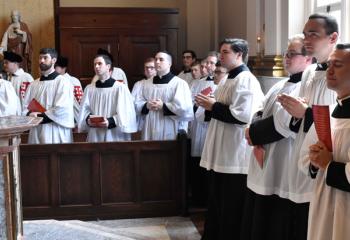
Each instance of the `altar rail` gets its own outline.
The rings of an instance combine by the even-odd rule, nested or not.
[[[20,150],[23,211],[24,219],[45,219],[49,218],[62,219],[128,218],[165,216],[185,214],[186,210],[185,177],[186,135],[179,135],[178,140],[174,141],[143,141],[100,143],[77,143],[67,144],[21,145]]]

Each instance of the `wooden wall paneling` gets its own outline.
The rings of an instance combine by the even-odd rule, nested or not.
[[[93,165],[92,160],[92,155],[86,153],[76,154],[69,154],[65,153],[60,155],[59,162],[60,166],[59,171],[60,184],[59,182],[60,192],[60,205],[92,205],[92,177],[91,179]]]
[[[133,32],[124,33],[119,35],[120,47],[119,55],[120,63],[120,67],[125,71],[128,78],[128,83],[131,89],[136,81],[143,79],[143,71],[144,60],[150,57],[154,57],[158,51],[167,49],[168,45],[169,45],[167,40],[168,38],[166,32],[147,32],[137,31]]]
[[[24,219],[43,219],[47,218],[64,219],[85,219],[166,216],[180,214],[184,203],[181,197],[184,193],[183,172],[181,157],[183,149],[177,141],[134,141],[132,142],[91,143],[32,145],[22,145],[20,149],[21,153],[23,204]],[[55,201],[50,201],[51,197]]]
[[[59,10],[59,15],[60,19],[59,26],[61,29],[68,28],[105,28],[128,29],[137,27],[139,29],[154,29],[155,26],[160,29],[166,29],[170,28],[175,29],[179,27],[179,18],[178,16],[179,12],[177,9],[143,8],[101,8],[93,7],[95,8],[73,7],[61,7]]]
[[[91,175],[92,183],[92,204],[96,206],[101,205],[102,201],[101,192],[101,166],[100,155],[98,151],[94,151],[92,157],[92,171]]]
[[[173,56],[173,64],[175,71],[181,63],[176,59],[179,54],[178,49],[179,13],[177,9],[158,9],[150,8],[146,9],[136,8],[59,8],[59,22],[60,44],[61,54],[73,59],[69,65],[69,71],[78,78],[84,80],[83,85],[86,85],[94,74],[92,64],[93,58],[97,48],[101,47],[110,50],[115,59],[114,65],[122,68],[127,74],[130,89],[133,87],[134,83],[142,78],[143,72],[143,61],[147,58],[154,55],[158,50],[168,50]]]
[[[176,153],[172,154],[166,151],[155,151],[151,150],[149,151],[141,151],[141,181],[141,198],[143,202],[161,200],[173,200],[172,192],[174,187],[173,181],[172,177],[174,177],[171,173],[173,170],[173,162],[174,154],[176,157]]]
[[[21,171],[22,193],[22,200],[23,206],[51,206],[51,201],[50,188],[51,190],[50,181],[51,172],[50,165],[50,157],[49,153],[43,154],[35,153],[22,155],[20,157],[21,161]]]
[[[50,153],[50,175],[49,173],[50,181],[50,190],[51,202],[51,206],[57,207],[59,206],[60,198],[59,184],[60,180],[59,171],[59,158],[56,151]]]
[[[124,152],[126,151],[117,153],[113,152],[106,153],[106,152],[101,153],[101,186],[102,204],[114,204],[132,202],[136,202],[135,175],[135,160],[133,157],[133,151]]]
[[[61,47],[62,51],[62,55],[66,56],[70,59],[68,68],[70,73],[74,76],[78,76],[80,78],[85,78],[94,76],[93,60],[96,54],[98,48],[103,48],[109,50],[113,56],[115,64],[118,64],[118,37],[114,32],[101,29],[86,29],[78,31],[70,29],[61,30],[62,36],[66,39],[65,43]],[[67,41],[70,44],[66,44]]]

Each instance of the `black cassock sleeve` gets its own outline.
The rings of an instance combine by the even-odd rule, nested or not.
[[[332,161],[329,165],[327,170],[326,183],[328,185],[335,188],[339,189],[343,191],[350,192],[350,184],[347,178],[345,168],[346,168],[346,164],[345,163],[337,162]]]
[[[249,134],[253,145],[262,145],[267,144],[278,141],[284,138],[280,133],[278,133],[275,127],[273,119],[273,115],[269,117],[264,119],[260,119],[252,123],[251,124],[249,128]]]

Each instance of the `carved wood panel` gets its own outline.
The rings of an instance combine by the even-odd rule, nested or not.
[[[60,8],[58,12],[59,24],[59,38],[61,54],[69,58],[70,62],[68,67],[71,74],[79,78],[83,78],[87,83],[94,74],[92,62],[98,48],[108,49],[114,58],[114,65],[120,67],[125,71],[128,78],[130,90],[135,82],[141,79],[143,75],[143,63],[146,58],[154,56],[157,51],[162,50],[166,50],[173,55],[173,64],[176,70],[178,63],[178,14],[178,10],[174,9],[155,9],[113,8],[109,9],[101,8]]]
[[[40,145],[21,145],[20,151],[21,157],[21,170],[23,201],[23,213],[25,219],[36,219],[47,218],[68,219],[105,218],[159,216],[179,214],[184,211],[186,202],[184,175],[185,169],[185,159],[184,154],[186,150],[186,136],[179,141],[144,141],[97,143],[50,144]]]

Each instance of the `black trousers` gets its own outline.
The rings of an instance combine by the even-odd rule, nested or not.
[[[302,204],[295,203],[287,199],[283,199],[276,195],[263,195],[257,194],[249,189],[247,189],[241,233],[241,239],[248,240],[307,240],[308,211],[309,207],[309,203],[300,203]]]
[[[194,206],[203,207],[207,207],[208,193],[208,171],[204,168],[200,167],[199,163],[201,158],[199,157],[191,157],[189,165],[189,171],[188,175],[189,179],[189,185],[191,193],[190,196],[191,196],[190,203]]]
[[[216,240],[239,239],[240,235],[241,224],[244,205],[246,186],[246,174],[227,174],[210,171],[209,174],[209,191],[208,208],[202,240]]]

